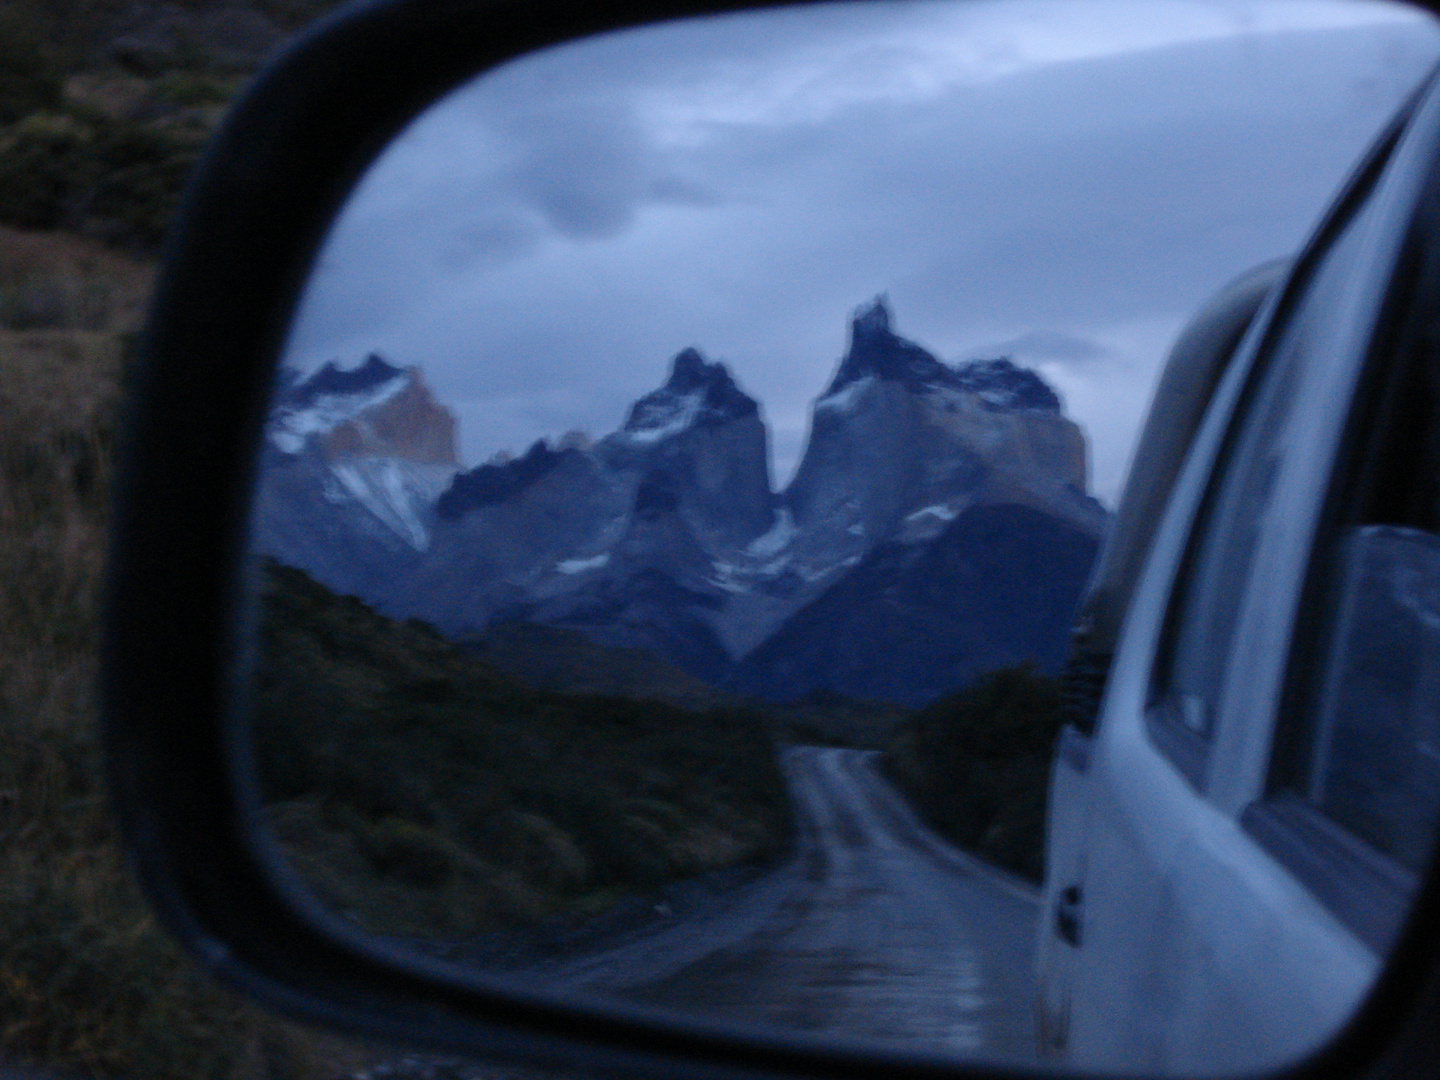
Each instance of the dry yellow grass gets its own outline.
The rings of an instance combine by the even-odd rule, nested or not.
[[[153,278],[153,268],[112,252],[92,241],[62,233],[29,233],[0,225],[0,331],[21,331],[39,329],[123,333],[138,326]]]
[[[95,284],[107,299],[85,329],[68,316],[49,329],[0,329],[0,1056],[78,1075],[176,1080],[331,1080],[375,1058],[375,1051],[276,1020],[211,982],[156,926],[123,864],[100,785],[96,733],[97,614],[103,576],[106,520],[125,336],[135,328],[151,271],[73,237],[28,235],[0,228],[0,290],[17,281],[62,292],[79,281]]]

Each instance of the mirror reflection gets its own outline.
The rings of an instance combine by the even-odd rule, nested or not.
[[[479,77],[421,115],[368,171],[324,244],[283,357],[261,454],[252,536],[260,601],[253,735],[264,818],[289,869],[326,907],[367,931],[528,989],[607,998],[838,1039],[880,1040],[915,1050],[1029,1062],[1063,1048],[1037,1038],[1037,956],[1056,917],[1041,901],[1051,757],[1068,713],[1061,682],[1075,611],[1117,506],[1142,417],[1171,343],[1209,296],[1252,265],[1297,251],[1360,155],[1440,54],[1430,19],[1397,5],[1337,3],[1019,3],[829,5],[669,24],[553,48]],[[1355,546],[1357,565],[1432,555],[1387,537]],[[1386,821],[1400,845],[1426,851],[1433,822]],[[1327,691],[1338,747],[1349,733],[1344,689]],[[1274,1045],[1257,1066],[1308,1048]]]

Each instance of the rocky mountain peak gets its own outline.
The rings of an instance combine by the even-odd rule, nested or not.
[[[892,328],[892,316],[887,295],[881,294],[868,304],[856,310],[852,317],[849,349],[825,394],[829,396],[864,378],[870,377],[902,383],[913,390],[929,386],[954,386],[956,374],[927,350],[895,333]]]
[[[284,454],[296,455],[310,446],[318,446],[326,460],[366,457],[391,458],[420,464],[456,467],[456,421],[454,415],[431,396],[418,367],[399,368],[373,353],[356,368],[344,369],[331,361],[304,379],[291,370],[283,372],[268,426],[269,442]]]
[[[1035,371],[1017,366],[1007,357],[988,360],[975,360],[960,366],[955,373],[957,386],[979,396],[987,407],[998,410],[1030,410],[1061,413],[1061,401],[1054,391]]]
[[[306,379],[295,384],[286,396],[289,406],[301,408],[308,407],[324,396],[350,396],[366,392],[404,376],[406,371],[390,364],[377,354],[371,353],[362,364],[352,369],[342,369],[334,361],[330,361]]]
[[[635,402],[622,429],[632,442],[656,442],[694,427],[715,426],[758,413],[758,403],[740,389],[723,363],[707,361],[697,349],[692,347],[681,351],[673,360],[669,377],[663,386]]]
[[[708,386],[712,380],[729,381],[729,376],[723,364],[717,362],[713,364],[707,362],[699,351],[693,347],[688,347],[673,357],[671,371],[665,387],[677,393],[686,393]]]
[[[883,293],[878,295],[868,304],[857,308],[852,317],[852,343],[856,336],[883,336],[891,333],[891,315],[888,294]]]
[[[435,509],[440,518],[453,521],[476,509],[501,503],[529,488],[568,458],[579,457],[583,451],[572,448],[553,450],[540,438],[519,458],[492,464],[483,464],[469,471],[456,474],[449,487],[438,499]]]

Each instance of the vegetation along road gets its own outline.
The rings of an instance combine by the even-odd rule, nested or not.
[[[750,1023],[774,1024],[819,1035],[903,1041],[910,1050],[960,1052],[994,1058],[1027,1058],[1033,1053],[1031,976],[1038,898],[1034,888],[956,850],[926,828],[878,770],[877,752],[839,748],[799,747],[786,751],[783,762],[799,818],[795,855],[786,865],[700,910],[664,919],[603,950],[555,961],[523,976],[558,989],[613,995]]]

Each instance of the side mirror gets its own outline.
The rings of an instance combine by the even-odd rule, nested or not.
[[[113,795],[136,867],[159,914],[202,964],[286,1013],[417,1046],[614,1074],[912,1076],[1037,1066],[1030,1010],[1045,779],[1067,625],[1109,514],[1118,493],[1132,420],[1143,410],[1139,380],[1196,302],[1264,252],[1291,250],[1358,154],[1440,51],[1431,25],[1386,9],[1365,32],[1396,67],[1348,46],[1348,16],[1315,9],[1316,34],[1244,42],[1332,87],[1331,63],[1384,85],[1335,139],[1326,118],[1268,157],[1227,126],[1271,130],[1274,95],[1253,84],[1256,116],[1233,118],[1233,56],[1183,19],[1116,21],[1112,8],[1025,9],[873,4],[761,9],[701,1],[563,9],[387,0],[342,11],[285,54],[236,108],[194,179],[149,322],[116,528],[105,667],[106,739]],[[1189,411],[1130,519],[1139,550],[1213,378],[1175,390]],[[1313,154],[1280,201],[1246,205],[1244,242],[1216,240],[1233,207],[1214,192],[1253,191],[1302,143]],[[1192,347],[1220,358],[1274,279],[1240,284]],[[680,897],[748,874],[746,894],[714,889],[725,918],[660,936]],[[766,980],[841,989],[816,1010],[759,1001]],[[1225,180],[1196,179],[1187,138],[1202,148],[1240,145]],[[761,958],[730,948],[739,931],[763,938],[773,916],[800,928]],[[851,858],[856,848],[900,868],[895,902]],[[1059,916],[1066,941],[1092,947],[1078,887]],[[670,338],[688,324],[721,336],[722,364]],[[988,901],[958,919],[952,884],[985,880]],[[623,953],[644,993],[590,977]],[[863,942],[838,970],[824,938],[842,931]],[[555,661],[562,646],[607,676],[589,683]],[[457,339],[495,379],[461,380]],[[669,697],[658,705],[629,689],[662,671]],[[1388,1046],[1379,1036],[1340,1045],[1371,1062]],[[1197,246],[1192,266],[1177,270],[1177,230]],[[782,891],[813,872],[831,891]],[[601,436],[567,436],[572,413]],[[760,329],[723,337],[746,312]]]

